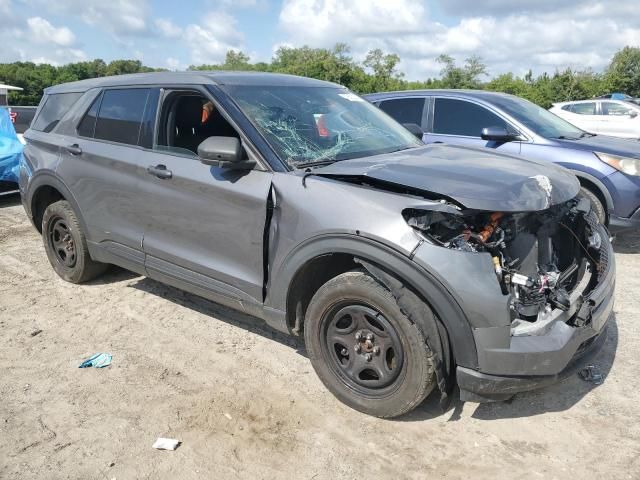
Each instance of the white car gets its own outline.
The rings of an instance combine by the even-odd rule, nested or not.
[[[589,132],[599,134],[625,138],[633,138],[640,139],[640,105],[620,100],[604,99],[593,99],[589,100],[555,103],[550,111],[578,127]]]

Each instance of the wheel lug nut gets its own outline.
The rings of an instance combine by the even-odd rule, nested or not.
[[[346,356],[348,353],[347,349],[345,348],[344,347],[341,351],[341,355]]]
[[[365,356],[366,361],[368,362],[372,360],[372,355],[369,353],[368,352]]]
[[[355,335],[355,339],[359,341],[362,339],[362,334],[359,330]]]
[[[380,351],[380,347],[378,346],[374,346],[373,351],[374,354],[379,355]]]
[[[359,344],[355,346],[355,352],[359,354],[360,352],[361,354],[361,347]]]
[[[366,339],[370,341],[371,341],[375,338],[374,337],[372,333],[369,333],[366,335]]]

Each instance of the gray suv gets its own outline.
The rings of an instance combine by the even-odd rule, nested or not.
[[[569,373],[602,345],[613,304],[614,258],[606,230],[597,221],[587,200],[576,198],[580,185],[570,172],[554,165],[467,147],[424,144],[380,110],[337,84],[284,75],[223,72],[148,73],[82,81],[48,88],[29,131],[19,178],[24,208],[43,238],[45,250],[55,271],[69,283],[89,281],[114,264],[264,319],[271,327],[304,338],[310,360],[321,380],[336,397],[357,410],[381,417],[394,417],[412,410],[435,388],[446,401],[457,383],[463,400],[493,401],[548,384]]]

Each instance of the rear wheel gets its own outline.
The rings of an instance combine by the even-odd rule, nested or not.
[[[327,388],[340,400],[356,410],[375,416],[389,418],[407,413],[421,403],[435,387],[435,380],[432,356],[422,329],[410,321],[401,310],[390,292],[366,272],[352,271],[340,275],[329,281],[318,290],[310,302],[305,321],[305,342],[310,359],[316,372]]]
[[[596,216],[598,220],[602,225],[606,225],[606,211],[604,206],[597,195],[590,190],[585,187],[581,187],[580,194],[583,197],[589,199],[592,209]]]
[[[93,261],[90,256],[85,238],[75,213],[67,201],[62,200],[49,205],[46,209],[43,216],[42,227],[43,243],[49,260],[53,268],[60,277],[71,283],[81,283],[96,277],[105,271],[108,265]]]

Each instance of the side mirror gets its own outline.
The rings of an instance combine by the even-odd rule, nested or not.
[[[422,140],[424,132],[420,126],[414,123],[403,123],[402,125],[408,130],[415,136],[421,140]]]
[[[630,110],[629,115],[630,118],[634,118],[638,116],[638,112],[634,110]]]
[[[237,170],[247,170],[252,169],[255,165],[254,161],[243,159],[241,142],[235,137],[223,137],[213,136],[204,140],[198,147],[198,155],[202,164]]]
[[[519,138],[518,134],[507,131],[504,127],[493,126],[483,128],[481,134],[481,138],[484,140],[500,142],[507,142],[515,140]]]

